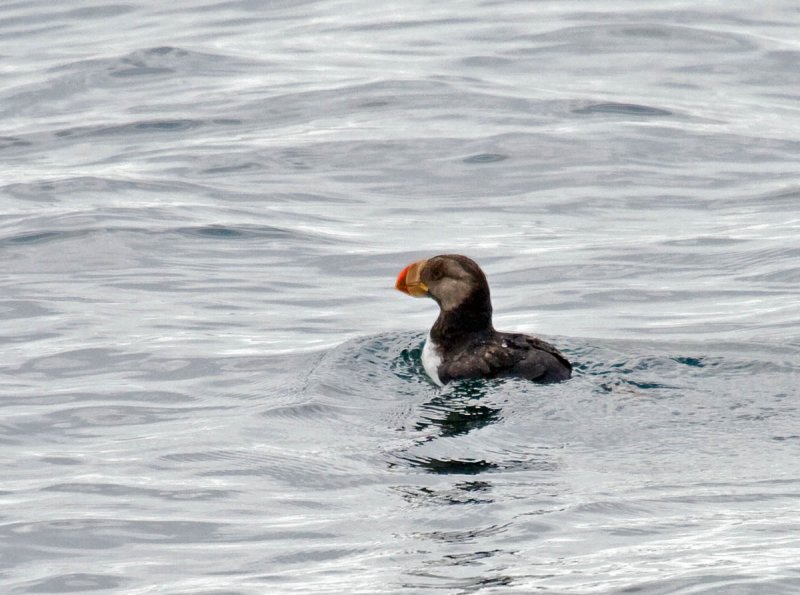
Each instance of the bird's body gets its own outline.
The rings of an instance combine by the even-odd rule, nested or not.
[[[508,333],[495,330],[492,324],[492,309],[488,283],[484,274],[475,262],[461,255],[442,255],[411,264],[400,273],[396,285],[397,289],[415,297],[431,297],[440,305],[440,313],[425,342],[422,359],[426,371],[433,381],[440,386],[457,379],[513,377],[525,378],[537,382],[555,382],[568,379],[571,374],[571,364],[555,347],[538,338],[520,333]]]
[[[571,366],[561,353],[550,344],[538,338],[518,333],[494,332],[473,337],[458,344],[446,346],[438,344],[429,336],[426,340],[423,350],[423,366],[430,377],[440,386],[457,379],[478,378],[518,377],[545,383],[565,380],[570,377]]]

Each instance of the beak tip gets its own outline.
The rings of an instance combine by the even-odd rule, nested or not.
[[[406,281],[406,277],[409,269],[413,265],[409,265],[403,269],[398,276],[394,288],[404,293],[408,294],[408,290]]]

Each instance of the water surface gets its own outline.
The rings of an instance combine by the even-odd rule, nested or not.
[[[700,6],[689,3],[474,2],[393,6],[360,1],[132,3],[20,2],[0,6],[0,35],[6,42],[0,103],[0,325],[0,438],[6,454],[0,496],[0,586],[7,593],[416,593],[792,593],[800,588],[799,244],[800,216],[797,7],[788,1]],[[480,262],[491,280],[497,328],[541,334],[576,362],[574,379],[543,387],[516,380],[456,383],[439,390],[426,379],[418,355],[436,305],[394,292],[394,277],[410,261],[442,252],[464,252]]]

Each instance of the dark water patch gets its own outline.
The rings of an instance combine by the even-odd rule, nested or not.
[[[661,243],[662,246],[673,247],[710,248],[714,249],[719,248],[731,249],[753,243],[749,240],[740,238],[707,236],[697,236],[699,237],[677,239],[675,240],[668,240]]]
[[[472,528],[464,530],[448,531],[434,531],[421,533],[420,537],[429,540],[463,544],[473,543],[478,539],[491,535],[497,535],[505,532],[510,528],[511,524],[491,524],[476,528]]]
[[[264,225],[239,225],[209,224],[180,227],[165,227],[162,222],[147,225],[142,221],[141,226],[125,225],[108,225],[102,226],[86,225],[86,218],[76,217],[47,221],[43,220],[26,222],[27,227],[36,226],[41,229],[14,233],[0,237],[0,249],[31,249],[37,246],[54,243],[70,243],[80,240],[90,239],[100,241],[105,237],[114,235],[157,239],[170,235],[207,240],[217,240],[223,242],[261,242],[295,244],[311,241],[321,245],[341,244],[342,240],[336,237],[310,231]],[[128,215],[120,214],[121,220],[127,216],[136,217],[135,212]],[[140,213],[138,219],[144,219]]]
[[[638,104],[620,103],[612,103],[605,103],[591,104],[585,107],[572,110],[574,113],[583,115],[600,114],[612,114],[643,117],[656,117],[671,116],[672,112],[666,110]]]
[[[215,124],[222,126],[238,126],[243,124],[245,122],[241,119],[233,118],[215,118],[209,121]]]
[[[420,431],[435,427],[439,435],[443,437],[452,437],[467,434],[497,422],[503,417],[500,409],[479,404],[455,404],[445,397],[437,402],[429,401],[421,406],[420,420],[415,424],[415,428]]]
[[[265,166],[261,163],[250,161],[246,161],[244,162],[227,165],[222,165],[206,168],[200,171],[201,174],[214,175],[227,174],[250,171],[262,171]]]
[[[394,358],[389,365],[391,369],[397,377],[404,381],[413,381],[417,382],[427,376],[421,359],[422,349],[424,344],[424,340],[418,346],[402,349],[398,357]]]
[[[208,226],[184,230],[184,233],[217,239],[241,238],[247,235],[253,236],[252,232],[248,234],[239,229],[218,225]],[[290,235],[284,230],[279,230],[271,229],[269,234],[273,237]]]
[[[203,462],[221,460],[219,459],[228,460],[232,459],[237,460],[243,456],[246,456],[245,453],[230,451],[220,451],[216,451],[179,453],[165,454],[161,458],[166,461],[182,463]]]
[[[47,25],[41,25],[31,24],[27,26],[23,25],[23,26],[3,31],[3,40],[20,39],[27,39],[33,36],[41,35],[42,36],[49,36],[57,33],[63,28],[60,26],[55,24]]]
[[[458,593],[472,593],[499,588],[512,587],[520,582],[518,578],[507,575],[488,577],[484,576],[471,578],[446,577],[439,573],[434,573],[430,571],[414,571],[406,573],[417,580],[402,583],[402,589],[410,589],[416,592],[434,592],[439,589],[446,590],[452,590]]]
[[[499,422],[503,419],[502,406],[495,403],[494,398],[498,395],[506,395],[503,391],[505,382],[501,380],[464,380],[452,382],[442,389],[437,389],[433,396],[417,406],[418,419],[414,425],[415,430],[427,432],[434,430],[439,437],[444,438],[462,436]],[[428,379],[420,361],[415,361],[413,371]]]
[[[470,68],[488,68],[493,69],[506,67],[513,64],[512,60],[498,56],[486,55],[476,55],[460,59],[460,63],[464,66]]]
[[[796,287],[800,281],[800,267],[793,267],[789,266],[780,270],[769,272],[765,272],[741,276],[740,279],[749,282],[757,282],[779,287],[784,286]]]
[[[193,120],[182,119],[184,120],[159,120],[138,122],[132,125],[136,131],[148,131],[150,130],[163,131],[186,130],[200,125],[200,122]]]
[[[189,237],[198,237],[204,239],[226,241],[254,241],[289,242],[294,243],[312,241],[323,244],[331,244],[340,242],[337,238],[302,230],[263,225],[233,225],[216,224],[179,228],[175,229],[174,233]]]
[[[389,106],[390,102],[387,100],[373,100],[375,101],[370,101],[362,103],[359,107],[366,109],[379,108],[383,108]]]
[[[615,379],[609,382],[603,382],[598,385],[599,391],[606,393],[628,393],[639,394],[645,397],[645,393],[638,392],[660,389],[675,389],[679,387],[664,384],[659,382],[649,382],[621,379]]]
[[[60,75],[34,91],[30,89],[27,93],[36,92],[42,94],[62,92],[68,95],[81,94],[97,88],[120,88],[138,84],[140,79],[153,82],[161,80],[174,81],[178,76],[183,80],[210,77],[229,76],[260,64],[262,68],[268,64],[264,61],[254,62],[244,58],[219,53],[203,52],[172,46],[161,46],[141,49],[120,56],[98,59],[80,60],[55,67],[50,72]]]
[[[291,230],[267,226],[242,226],[236,227],[217,224],[205,226],[186,228],[177,231],[181,234],[213,239],[256,239],[260,238],[275,239],[281,239],[290,238],[295,236],[295,232]]]
[[[724,54],[750,51],[757,47],[744,36],[731,33],[716,31],[708,28],[673,25],[651,25],[601,24],[599,25],[568,27],[541,34],[520,36],[516,37],[514,41],[524,41],[534,45],[529,49],[523,50],[519,53],[572,53],[576,54],[619,53],[687,54],[703,52],[719,52]]]
[[[159,120],[144,120],[117,125],[105,126],[85,126],[59,130],[54,133],[57,138],[64,139],[102,137],[110,136],[117,137],[128,137],[144,133],[162,133],[185,132],[207,125],[208,121],[196,119],[161,119]]]
[[[409,457],[398,457],[411,467],[420,469],[434,474],[443,475],[477,475],[489,471],[497,471],[500,467],[498,464],[484,460],[475,460],[465,459],[461,460],[449,459],[439,459],[431,457]]]
[[[33,144],[31,141],[18,137],[0,136],[0,151],[9,148],[29,147]]]
[[[486,459],[466,456],[457,458],[421,455],[421,451],[440,448],[438,444],[430,440],[413,451],[398,451],[387,462],[388,469],[399,469],[403,467],[419,470],[436,475],[480,475],[501,472],[540,472],[546,474],[553,473],[559,467],[555,461],[547,457],[534,454],[530,456],[521,457],[509,446],[505,452],[490,453],[492,457]],[[463,449],[474,452],[476,448],[471,448],[465,443]]]
[[[671,358],[678,363],[686,365],[691,367],[695,367],[702,368],[708,365],[716,365],[720,362],[714,361],[708,362],[707,358],[701,357],[679,357]]]
[[[488,504],[494,501],[492,494],[493,488],[492,483],[484,480],[470,480],[453,484],[452,488],[440,489],[424,486],[397,486],[393,489],[407,502],[415,506],[419,505],[436,507],[441,506],[481,504]]]
[[[488,452],[487,447],[481,445],[480,434],[473,440],[461,440],[453,441],[445,436],[430,436],[420,440],[416,447],[400,449],[393,453],[387,461],[388,468],[394,470],[406,468],[436,475],[479,475],[483,478],[499,472],[534,472],[546,475],[551,474],[558,469],[558,464],[551,455],[534,451],[522,452],[510,444],[495,452]],[[461,454],[461,456],[445,456],[449,452]],[[442,451],[441,455],[425,454]],[[481,455],[491,455],[483,459]]]
[[[462,161],[468,164],[483,164],[494,163],[506,160],[510,156],[497,153],[481,153],[464,158]]]
[[[118,588],[126,582],[126,578],[121,576],[105,574],[73,573],[54,575],[46,579],[29,583],[26,587],[26,592],[33,593],[62,593],[85,592]]]
[[[12,245],[42,244],[58,240],[66,240],[78,238],[89,234],[88,230],[72,230],[70,231],[52,231],[30,232],[24,233],[3,238],[0,238],[0,248],[3,244]]]
[[[135,66],[127,69],[119,69],[110,73],[110,76],[121,77],[125,77],[144,76],[151,77],[159,75],[170,75],[174,73],[174,70],[170,68],[161,68],[141,66]]]
[[[748,206],[756,208],[767,208],[770,210],[788,211],[792,213],[796,213],[797,205],[800,204],[800,189],[792,184],[791,186],[775,191],[757,194],[748,194],[741,196],[727,199],[724,203],[726,207],[734,208]]]

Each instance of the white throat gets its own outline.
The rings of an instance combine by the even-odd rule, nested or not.
[[[439,386],[444,386],[439,377],[438,373],[438,369],[442,361],[439,348],[433,341],[429,333],[425,341],[421,357],[424,369],[430,378]]]

